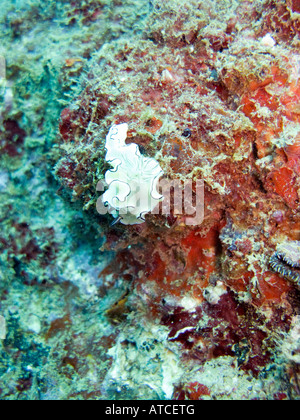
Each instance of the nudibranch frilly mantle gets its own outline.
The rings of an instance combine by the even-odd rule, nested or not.
[[[164,197],[157,192],[157,185],[160,178],[163,174],[163,170],[155,159],[143,156],[140,152],[138,145],[133,143],[127,145],[125,142],[127,136],[128,126],[127,122],[117,125],[113,125],[110,129],[106,139],[105,147],[107,151],[105,159],[112,167],[105,174],[105,181],[108,186],[108,188],[102,196],[102,200],[105,205],[115,209],[112,213],[116,220],[125,225],[143,223],[145,214],[151,212]]]

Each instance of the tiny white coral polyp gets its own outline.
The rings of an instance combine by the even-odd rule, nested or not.
[[[145,214],[150,213],[163,198],[157,191],[157,186],[159,178],[164,174],[158,162],[152,158],[144,157],[140,152],[138,145],[133,143],[127,145],[125,142],[127,135],[128,127],[127,123],[117,125],[113,125],[110,129],[106,139],[105,147],[107,151],[105,160],[113,167],[105,173],[105,180],[108,186],[108,188],[102,196],[103,203],[116,210],[112,215],[125,225],[143,223]]]

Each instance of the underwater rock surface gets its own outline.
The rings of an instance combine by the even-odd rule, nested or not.
[[[296,0],[231,1],[193,0],[101,0],[48,2],[19,0],[15,2],[4,1],[0,17],[0,190],[1,194],[0,271],[0,399],[277,399],[300,399],[300,164],[300,39],[300,7]],[[96,186],[112,168],[105,159],[105,139],[112,125],[128,123],[127,144],[138,144],[138,155],[157,161],[166,180],[173,185],[171,199],[175,194],[177,185],[192,185],[191,194],[194,204],[197,197],[196,181],[204,181],[204,216],[201,223],[190,224],[192,203],[184,209],[162,203],[158,214],[145,214],[145,223],[128,225],[113,224],[111,214],[98,214],[96,206],[100,193]]]

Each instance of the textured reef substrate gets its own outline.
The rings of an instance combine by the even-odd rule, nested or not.
[[[300,6],[297,0],[228,1],[158,0],[80,0],[49,2],[20,0],[15,2],[3,1],[0,14],[0,189],[1,193],[0,220],[0,399],[190,399],[299,399],[300,393],[300,104]],[[144,223],[130,225],[112,224],[113,216],[97,214],[98,184],[110,167],[105,160],[105,138],[112,124],[129,123],[128,141],[138,145],[141,154],[158,162],[167,180],[175,182],[204,180],[204,218],[201,224],[189,225],[186,214],[179,214],[173,209],[167,214],[148,214]]]

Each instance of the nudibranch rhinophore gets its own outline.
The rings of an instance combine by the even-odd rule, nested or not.
[[[151,212],[164,197],[157,192],[157,184],[163,172],[158,162],[153,158],[146,157],[141,154],[138,145],[134,143],[126,144],[125,141],[127,136],[128,126],[127,122],[111,127],[107,136],[105,147],[107,151],[105,159],[112,167],[105,173],[105,178],[108,188],[102,196],[103,203],[115,210],[112,213],[116,220],[125,225],[143,223],[145,214]]]

